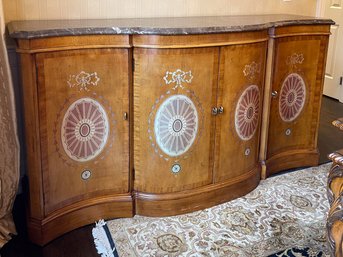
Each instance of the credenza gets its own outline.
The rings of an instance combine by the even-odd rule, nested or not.
[[[253,190],[261,180],[280,171],[303,166],[318,165],[317,139],[322,90],[331,20],[285,15],[136,19],[39,21],[16,21],[9,24],[10,35],[15,38],[21,62],[22,88],[25,123],[25,138],[29,187],[28,227],[30,239],[37,244],[43,245],[66,232],[101,218],[130,217],[136,214],[150,216],[175,215],[202,209],[239,197]]]

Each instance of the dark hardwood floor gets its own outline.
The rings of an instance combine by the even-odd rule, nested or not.
[[[92,231],[93,225],[89,225],[75,230],[60,237],[43,247],[38,246],[30,243],[27,237],[25,214],[25,198],[23,194],[17,196],[13,210],[13,214],[17,229],[18,235],[16,236],[0,250],[0,257],[100,257],[97,253],[93,242]]]
[[[343,132],[336,128],[331,124],[332,121],[340,117],[343,117],[343,103],[340,103],[336,100],[324,96],[323,98],[320,118],[320,122],[318,140],[318,146],[320,153],[320,163],[328,162],[327,155],[332,152],[339,149],[343,149]]]
[[[28,241],[27,236],[25,217],[25,196],[22,194],[17,196],[13,212],[14,217],[19,235],[16,236],[0,250],[1,257],[99,257],[95,249],[91,232],[94,225],[90,225],[77,229],[58,238],[44,247],[40,247],[33,244]],[[343,148],[343,133],[331,125],[331,122],[338,117],[343,117],[343,105],[337,101],[323,96],[319,133],[318,144],[320,152],[320,163],[324,163],[328,161],[326,157],[332,151]]]

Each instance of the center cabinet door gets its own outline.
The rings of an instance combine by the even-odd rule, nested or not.
[[[218,100],[218,108],[222,108],[222,113],[218,115],[216,125],[216,134],[215,177],[214,175],[215,182],[238,183],[242,181],[250,182],[239,188],[243,191],[249,191],[245,187],[256,186],[259,180],[260,168],[258,155],[259,151],[259,144],[262,110],[263,91],[266,56],[267,42],[254,43],[228,46],[221,48],[220,61],[220,74]]]
[[[171,193],[199,187],[212,183],[214,135],[214,124],[211,109],[215,106],[218,74],[218,47],[210,48],[170,49],[157,49],[135,48],[134,53],[135,64],[134,81],[134,145],[135,191],[152,194]]]

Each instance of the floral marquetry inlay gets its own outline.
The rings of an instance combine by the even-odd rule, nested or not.
[[[299,53],[293,53],[293,54],[287,57],[286,62],[289,66],[294,67],[298,66],[296,65],[298,64],[302,64],[304,60],[304,58],[303,54]]]
[[[198,129],[198,114],[195,106],[191,99],[184,95],[173,95],[164,101],[157,111],[155,119],[154,126],[156,141],[161,150],[166,154],[173,157],[183,155],[191,147],[196,137]]]
[[[236,107],[235,116],[235,125],[236,131],[239,137],[243,140],[248,140],[252,138],[257,128],[260,108],[260,95],[259,88],[255,85],[251,85],[244,91],[240,97]]]
[[[90,98],[82,98],[71,104],[64,116],[61,129],[61,135],[63,147],[67,155],[73,160],[81,162],[88,161],[96,157],[103,149],[107,141],[109,132],[109,122],[105,111],[101,105],[96,101]]]
[[[284,122],[290,122],[294,120],[298,117],[304,106],[305,101],[306,97],[306,90],[305,83],[303,79],[299,74],[295,73],[290,73],[285,79],[280,90],[279,109],[280,116]]]
[[[175,89],[178,87],[183,88],[182,82],[183,83],[191,83],[191,82],[193,78],[191,71],[185,72],[179,69],[175,70],[177,71],[171,72],[167,71],[163,79],[164,79],[166,84],[168,85],[172,83],[176,83],[176,85],[172,88]]]
[[[79,89],[79,91],[85,90],[86,91],[90,91],[89,87],[92,86],[97,86],[100,79],[97,75],[97,72],[90,73],[84,72],[86,71],[82,71],[77,75],[70,75],[69,79],[67,82],[69,86],[69,87],[73,88],[74,87],[78,87]]]
[[[255,62],[250,63],[252,64],[245,65],[245,67],[243,71],[244,76],[248,78],[249,81],[253,81],[255,78],[257,76],[255,75],[260,73],[260,64],[259,64]]]

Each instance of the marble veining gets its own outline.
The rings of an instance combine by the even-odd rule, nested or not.
[[[199,34],[205,34],[231,32],[250,31],[262,30],[268,28],[289,25],[328,24],[334,24],[333,20],[320,18],[294,15],[275,14],[273,15],[254,15],[232,16],[193,17],[161,18],[137,18],[113,19],[66,20],[16,21],[8,23],[8,29],[11,37],[19,39],[28,39],[60,36],[83,35],[113,35],[118,34],[125,35],[140,34],[151,35],[155,34],[162,35],[176,35]]]

